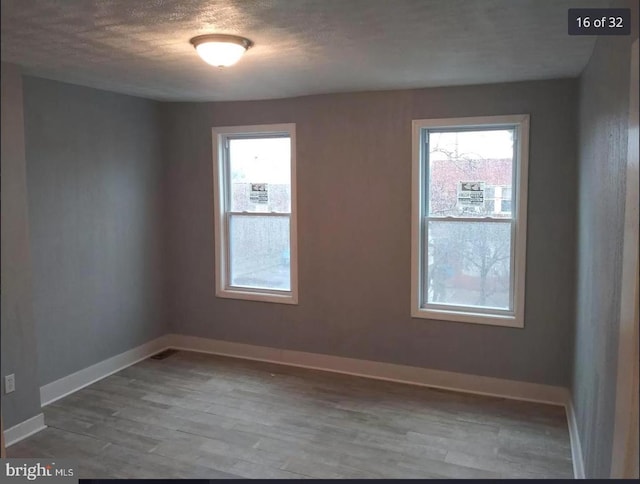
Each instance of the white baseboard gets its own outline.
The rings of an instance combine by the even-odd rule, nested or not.
[[[33,417],[7,429],[4,432],[5,446],[8,447],[42,430],[46,428],[44,421],[44,414],[41,413]]]
[[[167,345],[172,348],[227,356],[327,371],[364,377],[463,392],[545,403],[564,406],[568,400],[568,389],[561,387],[467,374],[387,363],[281,349],[196,337],[173,334],[168,336]]]
[[[154,354],[167,348],[167,336],[165,335],[142,345],[100,362],[54,381],[41,387],[40,392],[41,405],[45,406],[123,369],[149,357]]]
[[[566,405],[567,418],[569,430],[574,476],[577,479],[586,479],[585,474],[583,456],[575,411],[573,404],[572,399],[569,399]]]
[[[168,348],[212,354],[326,371],[369,378],[443,389],[447,390],[565,406],[567,409],[575,473],[576,477],[584,476],[579,440],[568,390],[562,387],[467,374],[380,362],[289,350],[174,334],[169,334],[40,387],[41,403],[44,406]],[[28,424],[32,419],[5,431],[6,441],[13,443],[44,428],[44,421],[41,413],[39,424]],[[23,426],[28,430],[19,432],[15,429]],[[8,437],[8,432],[13,432],[17,437]]]

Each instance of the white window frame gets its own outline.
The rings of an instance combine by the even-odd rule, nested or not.
[[[213,148],[214,208],[215,268],[216,297],[227,298],[276,303],[293,304],[298,304],[298,261],[297,238],[296,145],[296,124],[280,124],[216,127],[212,128]],[[291,143],[291,207],[289,215],[290,219],[290,291],[239,287],[230,285],[229,267],[230,267],[228,242],[229,238],[228,214],[233,212],[227,211],[228,178],[226,174],[228,162],[226,151],[228,138],[255,136],[271,136],[284,135],[289,136]],[[250,214],[268,216],[273,214],[267,213]],[[276,215],[288,215],[285,213]]]
[[[448,321],[524,328],[525,284],[527,193],[529,138],[529,114],[516,115],[412,120],[412,204],[411,313],[412,317]],[[515,194],[512,210],[512,254],[513,278],[512,282],[513,298],[513,306],[511,311],[489,310],[460,306],[451,309],[439,307],[424,307],[422,299],[423,262],[421,253],[423,229],[424,225],[427,190],[425,159],[425,130],[448,128],[456,129],[477,128],[495,128],[501,126],[515,128],[513,179],[513,190]],[[481,217],[474,221],[484,221]]]

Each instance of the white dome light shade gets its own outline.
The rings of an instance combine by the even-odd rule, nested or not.
[[[216,34],[204,35],[196,37],[190,40],[200,57],[208,64],[218,67],[226,67],[235,64],[252,44],[251,41],[245,38],[231,35]]]
[[[197,45],[196,49],[201,58],[206,62],[211,65],[219,67],[224,67],[233,65],[239,60],[246,50],[243,46],[236,44],[220,42],[207,42]]]

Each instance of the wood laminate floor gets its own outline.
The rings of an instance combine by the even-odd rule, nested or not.
[[[571,478],[573,474],[566,416],[562,407],[472,395],[270,364],[181,351],[163,360],[148,359],[104,379],[44,408],[46,429],[8,448],[9,457],[48,457],[77,459],[80,478],[307,478]]]

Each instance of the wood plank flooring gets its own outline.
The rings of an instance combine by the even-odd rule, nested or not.
[[[90,478],[430,478],[573,478],[569,437],[565,413],[562,407],[471,395],[244,360],[181,351],[163,360],[146,360],[106,378],[44,408],[47,429],[8,448],[8,457],[49,457],[77,459],[80,478]]]

